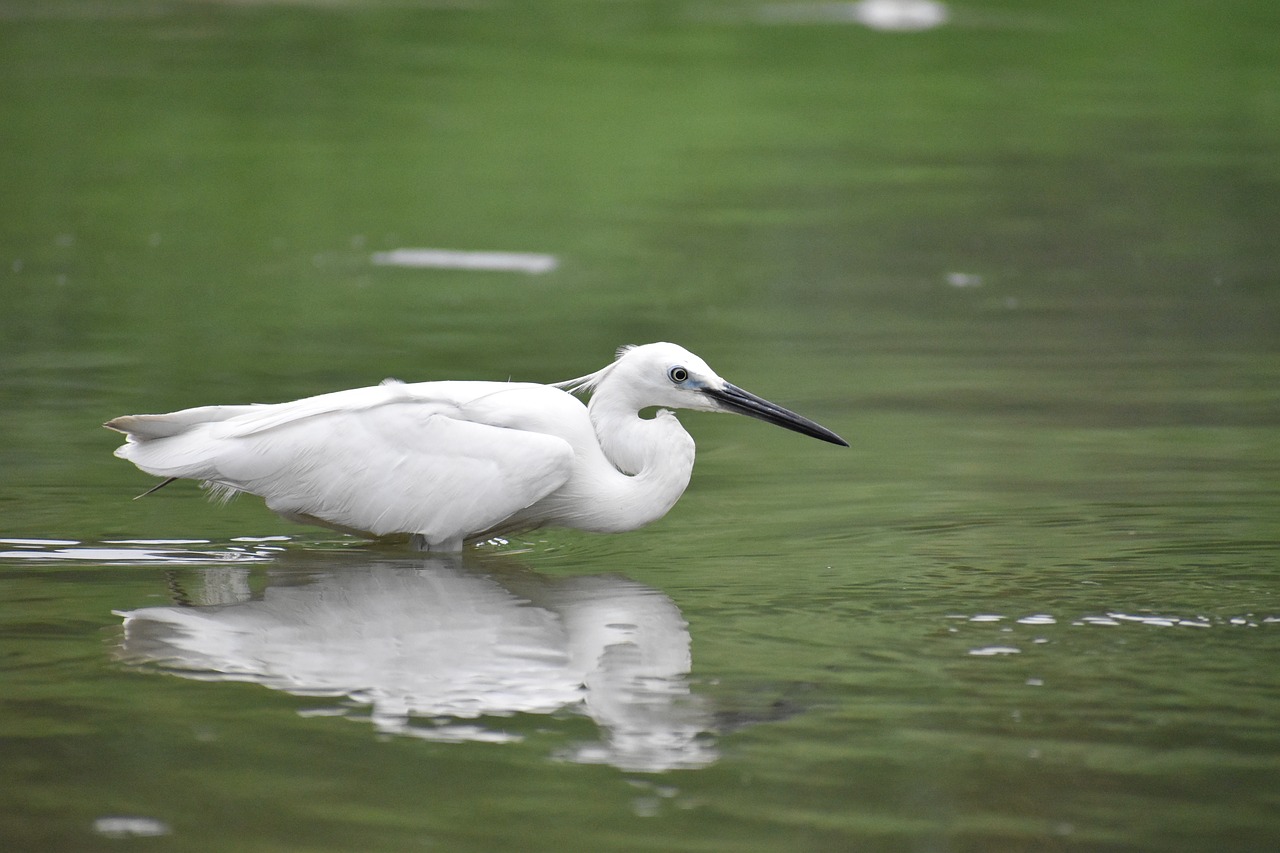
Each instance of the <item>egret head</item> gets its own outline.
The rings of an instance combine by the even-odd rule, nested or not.
[[[837,434],[808,419],[735,386],[717,375],[703,359],[676,344],[662,342],[621,348],[615,362],[597,373],[561,385],[575,391],[593,389],[615,395],[637,410],[654,406],[743,414],[831,443],[848,446]]]

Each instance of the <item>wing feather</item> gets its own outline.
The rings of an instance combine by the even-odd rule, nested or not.
[[[569,397],[546,387],[492,383],[428,383],[417,385],[386,385],[320,396],[285,404],[243,408],[239,416],[199,423],[190,410],[152,419],[172,418],[168,423],[151,421],[116,452],[152,474],[202,479],[216,486],[261,495],[270,508],[285,515],[315,519],[340,528],[381,536],[402,533],[421,534],[431,543],[453,543],[487,530],[551,493],[570,477],[575,450],[563,437],[521,428],[518,413],[529,394]],[[514,396],[507,408],[498,403],[507,390]],[[476,414],[503,412],[501,419]],[[127,419],[117,419],[121,427],[134,425]]]

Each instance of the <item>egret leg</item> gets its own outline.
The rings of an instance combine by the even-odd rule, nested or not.
[[[175,477],[169,477],[146,491],[134,497],[133,500],[137,500],[147,496],[172,483],[180,478]]]
[[[459,538],[436,541],[429,540],[424,534],[417,533],[412,535],[410,542],[413,549],[422,552],[437,552],[456,553],[462,550],[463,540]]]

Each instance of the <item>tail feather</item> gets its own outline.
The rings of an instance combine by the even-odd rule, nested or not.
[[[222,421],[257,410],[256,404],[235,406],[209,406],[193,408],[166,414],[145,414],[120,416],[105,423],[104,427],[126,434],[131,441],[146,441],[174,436],[206,423]]]
[[[216,452],[207,437],[207,427],[261,409],[255,405],[237,406],[206,406],[164,414],[148,414],[120,416],[105,423],[105,427],[127,434],[127,441],[115,449],[114,455],[132,462],[145,472],[167,479],[139,497],[145,496],[178,478],[205,480],[215,477],[217,471]]]

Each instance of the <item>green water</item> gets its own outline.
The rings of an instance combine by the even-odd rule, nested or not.
[[[1272,2],[954,3],[945,26],[907,34],[833,22],[832,5],[709,2],[247,3],[0,1],[0,540],[0,847],[16,850],[514,850],[1259,851],[1280,846],[1280,20]],[[621,343],[680,341],[732,381],[819,420],[851,440],[847,451],[739,418],[683,415],[700,448],[692,486],[668,519],[613,538],[551,530],[439,561],[287,524],[249,497],[218,507],[187,483],[133,502],[153,481],[110,455],[118,439],[97,425],[115,415],[219,402],[277,401],[396,377],[561,380],[602,367]],[[375,266],[373,253],[407,247],[548,253],[559,265],[544,275]]]

